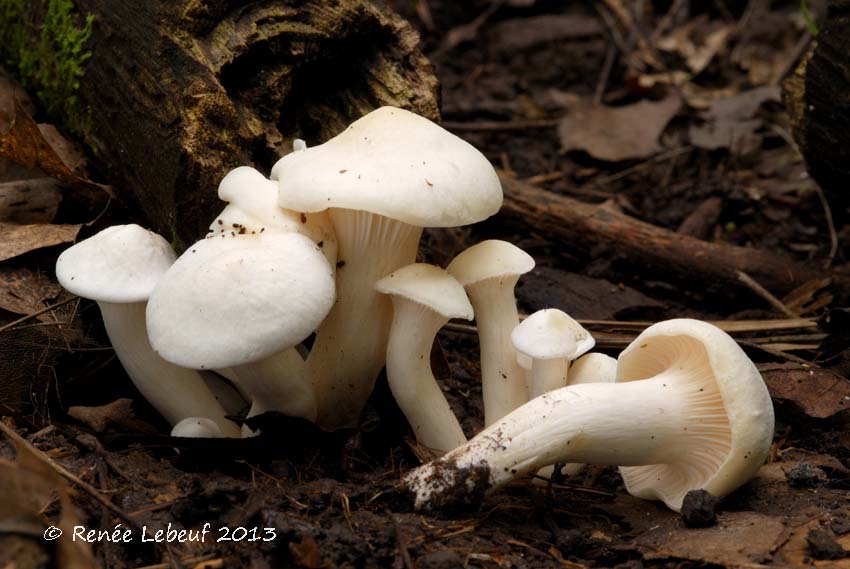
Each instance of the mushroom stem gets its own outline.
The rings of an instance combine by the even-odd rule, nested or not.
[[[485,281],[465,288],[474,309],[479,338],[482,388],[482,395],[485,413],[485,425],[490,425],[527,401],[528,391],[524,372],[517,362],[516,351],[511,340],[511,333],[518,324],[519,320],[514,293],[514,288],[519,278],[519,275],[503,277],[496,282]]]
[[[250,363],[231,367],[235,379],[249,399],[252,405],[247,417],[252,417],[268,411],[276,411],[291,417],[301,417],[309,421],[314,421],[316,414],[316,403],[313,388],[306,376],[305,362],[296,348],[290,348],[272,356]]]
[[[388,383],[395,399],[413,429],[417,439],[421,444],[442,454],[451,450],[466,442],[466,438],[458,421],[433,375],[430,362],[431,349],[437,332],[449,319],[422,304],[397,296],[392,297],[394,312],[388,345],[386,362]]]
[[[99,306],[107,333],[117,357],[138,390],[170,424],[174,425],[189,417],[201,417],[210,419],[218,425],[224,437],[240,437],[240,428],[233,422],[225,418],[225,411],[212,394],[201,375],[195,371],[177,366],[163,359],[153,350],[148,340],[145,324],[146,302],[116,303],[98,301]]]
[[[532,378],[530,394],[530,398],[532,399],[550,391],[564,387],[567,383],[567,376],[568,372],[566,358],[554,358],[552,359],[534,359],[532,365]]]
[[[684,455],[702,454],[692,468],[709,470],[728,453],[730,434],[723,412],[716,409],[720,393],[709,377],[699,384],[680,384],[674,380],[675,371],[666,371],[650,379],[615,384],[591,383],[561,388],[534,399],[483,431],[465,445],[434,461],[415,470],[406,477],[406,484],[415,496],[416,508],[444,507],[480,501],[485,493],[494,490],[516,477],[555,463],[587,463],[601,465],[635,466],[666,463]],[[717,449],[707,450],[699,441],[715,440]],[[480,481],[476,485],[468,479],[473,472]]]
[[[382,277],[415,260],[422,228],[363,211],[332,208],[328,211],[339,245],[336,279],[336,303],[318,329],[316,338],[307,360],[307,373],[314,387],[317,399],[317,423],[322,429],[331,430],[355,426],[386,358],[387,339],[392,318],[390,300],[374,290],[375,283]]]

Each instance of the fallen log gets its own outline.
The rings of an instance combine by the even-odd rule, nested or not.
[[[433,119],[438,118],[437,83],[430,64],[419,50],[416,30],[389,9],[368,0],[236,2],[232,0],[78,0],[72,2],[29,1],[21,11],[0,9],[0,54],[7,65],[15,65],[25,85],[38,94],[44,106],[76,130],[95,157],[102,177],[115,187],[119,196],[138,208],[157,232],[191,241],[205,232],[207,223],[222,206],[215,195],[219,181],[230,168],[251,163],[266,169],[300,137],[312,145],[324,141],[370,110],[383,105],[401,106]]]
[[[602,257],[613,260],[625,260],[632,266],[641,266],[639,274],[646,277],[658,275],[676,282],[689,283],[703,291],[726,287],[741,288],[746,286],[739,278],[739,271],[746,274],[771,292],[783,294],[813,279],[831,276],[823,271],[770,252],[727,244],[707,242],[646,223],[624,214],[609,206],[587,204],[502,175],[505,201],[499,217],[508,222],[516,223],[553,241],[569,245],[569,254],[587,258]],[[835,277],[845,289],[847,282]]]

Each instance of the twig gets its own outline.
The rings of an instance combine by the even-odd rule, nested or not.
[[[799,315],[792,311],[776,297],[751,277],[742,271],[736,271],[739,280],[743,283],[755,293],[785,315],[791,318],[797,318]]]
[[[618,180],[631,174],[645,169],[654,163],[666,160],[692,151],[694,149],[690,146],[675,148],[661,154],[655,156],[638,164],[597,180],[593,180],[592,184],[596,186],[602,186],[614,181]]]
[[[0,327],[0,333],[4,332],[9,329],[21,323],[55,309],[71,302],[79,300],[79,297],[71,296],[71,297],[37,311],[24,316]]]
[[[385,513],[391,518],[394,528],[398,547],[405,569],[413,569],[414,565],[410,556],[406,541],[401,531],[400,526],[396,517],[388,511]]]
[[[598,80],[593,99],[593,105],[600,105],[612,69],[616,53],[616,47],[613,43],[608,46],[600,75]]]
[[[106,498],[96,489],[66,469],[56,462],[45,453],[35,447],[20,435],[2,422],[0,420],[0,430],[11,440],[17,444],[22,446],[42,460],[53,470],[58,474],[88,494],[99,503],[121,519],[131,527],[138,532],[142,532],[142,527],[126,513],[112,503]]]

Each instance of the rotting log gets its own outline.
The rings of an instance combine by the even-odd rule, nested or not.
[[[265,171],[290,148],[294,138],[304,138],[308,144],[321,143],[367,112],[384,104],[404,107],[433,119],[438,119],[437,82],[429,62],[420,51],[418,33],[390,9],[367,0],[303,0],[251,2],[223,0],[73,0],[79,21],[92,14],[91,35],[84,47],[92,53],[84,63],[76,96],[84,120],[76,120],[83,141],[93,152],[102,171],[99,177],[114,185],[119,196],[141,209],[155,231],[189,241],[205,233],[206,226],[222,206],[215,195],[219,181],[230,168],[252,164]],[[0,26],[18,25],[23,33],[41,34],[39,20],[56,0],[36,1],[17,22],[0,22]]]
[[[850,162],[847,158],[850,142],[850,84],[850,0],[836,0],[830,4],[826,19],[820,24],[817,39],[783,84],[783,100],[791,118],[793,135],[807,163],[809,172],[837,208],[836,217],[845,218],[843,209],[850,204]]]
[[[723,287],[741,288],[745,286],[739,279],[738,271],[744,272],[774,294],[783,294],[813,279],[831,276],[823,271],[770,252],[728,244],[707,242],[644,222],[624,214],[607,205],[587,204],[502,175],[502,182],[505,192],[505,202],[499,215],[502,220],[520,225],[553,241],[569,244],[570,254],[589,258],[600,256],[613,260],[624,259],[631,265],[641,267],[640,276],[661,276],[674,282],[689,283],[697,290],[714,290]],[[837,284],[846,291],[846,278],[833,276]]]

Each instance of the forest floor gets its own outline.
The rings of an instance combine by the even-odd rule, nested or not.
[[[769,459],[754,481],[722,500],[710,527],[689,528],[678,513],[626,494],[616,469],[592,467],[563,482],[539,485],[522,478],[487,499],[480,510],[453,517],[415,513],[397,485],[421,454],[382,377],[358,429],[329,435],[301,422],[269,414],[256,419],[264,434],[256,439],[177,441],[166,436],[167,427],[131,387],[108,345],[94,303],[72,301],[22,321],[49,301],[64,302],[51,273],[58,248],[33,246],[12,254],[0,243],[0,309],[0,376],[9,378],[0,389],[3,403],[3,430],[22,434],[21,442],[0,441],[0,496],[38,494],[32,473],[54,480],[55,493],[33,518],[0,529],[0,560],[18,567],[87,567],[85,547],[41,540],[43,524],[56,518],[66,496],[77,506],[77,523],[93,529],[131,528],[136,538],[130,543],[97,542],[90,547],[105,567],[304,567],[570,567],[850,567],[850,348],[850,313],[833,299],[849,295],[822,278],[776,298],[751,283],[737,287],[687,286],[689,274],[672,279],[623,255],[599,257],[541,233],[521,234],[498,215],[473,229],[426,232],[422,257],[443,265],[465,247],[486,238],[505,238],[531,253],[538,265],[516,289],[521,313],[554,306],[585,322],[603,352],[615,356],[646,323],[681,316],[728,322],[770,387],[777,415],[776,440]],[[798,2],[642,2],[644,12],[632,13],[616,0],[599,2],[398,0],[392,5],[418,28],[441,83],[443,125],[482,150],[504,174],[582,201],[610,207],[651,224],[704,240],[775,252],[837,275],[850,273],[850,212],[835,209],[807,174],[781,103],[781,84],[810,43],[810,32]],[[440,332],[431,364],[468,436],[482,425],[477,340],[474,332],[459,326]],[[141,543],[139,532],[169,525],[213,529],[204,543]],[[220,541],[220,527],[261,528],[238,541]],[[25,173],[6,163],[1,182],[19,180]],[[94,409],[124,396],[133,400],[133,414],[123,405]],[[51,473],[58,464],[79,479],[69,483]],[[811,2],[812,13],[824,14],[825,2]],[[263,541],[263,528],[274,528],[275,540]],[[92,496],[108,496],[111,510]]]

